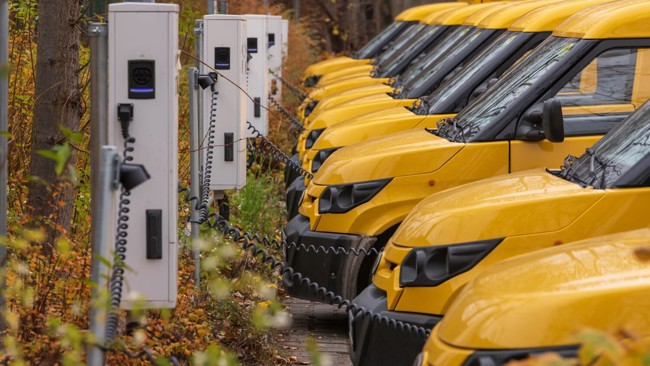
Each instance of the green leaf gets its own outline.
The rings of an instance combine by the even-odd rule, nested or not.
[[[56,162],[55,169],[57,176],[62,174],[71,155],[71,150],[69,145],[66,142],[65,144],[59,145],[54,146],[51,150],[38,150],[36,153],[44,157],[52,160]]]
[[[67,139],[75,144],[80,144],[82,141],[82,134],[69,129],[61,125],[60,129],[61,131]]]

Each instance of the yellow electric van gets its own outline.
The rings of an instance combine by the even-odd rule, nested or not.
[[[307,187],[299,212],[283,230],[289,241],[333,247],[376,249],[382,248],[414,206],[428,195],[474,181],[544,166],[558,167],[567,154],[577,154],[593,144],[649,98],[650,32],[636,20],[641,13],[650,21],[650,2],[619,1],[585,9],[563,22],[554,33],[512,68],[487,92],[476,98],[453,119],[448,119],[437,129],[420,129],[393,134],[344,148],[334,153],[318,171]],[[368,284],[373,257],[333,256],[310,252],[287,250],[287,261],[295,269],[347,298],[353,297]],[[551,143],[541,123],[545,105],[563,106],[564,142]],[[584,70],[591,70],[597,65],[596,83],[585,90],[579,84]],[[292,295],[311,298],[311,294],[286,280],[285,284]]]
[[[482,271],[497,262],[518,255],[591,237],[647,227],[647,216],[643,214],[650,203],[650,118],[650,102],[646,104],[578,158],[567,157],[562,170],[531,170],[471,183],[432,195],[416,206],[389,241],[375,271],[372,284],[354,300],[359,306],[381,309],[387,317],[430,328],[446,315],[450,305],[467,282],[482,275]],[[384,329],[369,318],[358,316],[351,321],[357,331],[352,347],[359,349],[358,360],[373,360],[373,354],[381,352],[381,342],[404,338],[403,332]],[[414,357],[422,343],[423,338],[400,349],[400,356]],[[553,122],[561,112],[550,104],[545,112]],[[557,137],[557,124],[550,121],[548,130]],[[364,335],[362,329],[371,331]]]
[[[564,1],[533,10],[513,22],[510,16],[512,10],[499,12],[498,16],[491,16],[482,23],[494,26],[503,25],[504,18],[511,24],[508,32],[503,33],[482,51],[465,64],[463,68],[443,83],[429,95],[421,99],[417,108],[393,107],[376,112],[362,115],[347,121],[340,122],[344,113],[353,113],[354,107],[341,107],[325,113],[310,125],[311,129],[300,135],[297,144],[297,154],[291,158],[296,163],[301,163],[305,170],[316,173],[328,158],[341,147],[375,137],[403,130],[433,127],[442,119],[452,117],[472,99],[485,92],[487,85],[495,82],[496,78],[528,52],[549,36],[550,31],[570,16],[584,8],[604,3],[607,1]],[[287,185],[286,204],[289,219],[295,217],[306,186],[306,180],[288,168],[285,172],[285,181]],[[563,92],[564,96],[576,92],[574,84],[581,84],[582,92],[587,94],[594,88],[597,68],[596,62],[592,62],[585,72],[579,73],[580,82],[566,84]],[[385,102],[376,96],[377,106]],[[399,144],[399,140],[395,140],[394,144]],[[328,123],[334,125],[328,128]]]
[[[650,102],[646,104],[576,159],[572,156],[565,158],[562,170],[535,169],[474,182],[431,195],[415,206],[390,239],[374,273],[371,286],[354,300],[363,307],[385,307],[388,316],[429,328],[441,319],[460,289],[493,263],[517,255],[594,236],[647,227],[647,218],[643,213],[650,202],[650,113]],[[360,347],[359,359],[364,361],[367,356],[364,352],[374,353],[376,342],[384,342],[386,337],[401,338],[400,332],[382,332],[369,318],[359,317],[352,322],[358,329],[373,328],[370,337],[360,333],[353,343]],[[542,111],[542,123],[547,135],[557,142],[563,138],[562,129],[569,130],[570,126],[562,121],[561,105],[556,98],[547,101]],[[620,20],[626,17],[634,23],[645,10],[650,15],[650,3],[631,5],[609,11]],[[400,349],[401,355],[415,355],[418,345],[412,344],[416,348]],[[511,154],[512,159],[536,158],[528,154],[516,158]],[[615,89],[597,97],[609,98]],[[632,29],[635,25],[629,23],[623,26]],[[608,30],[622,29],[609,25]]]
[[[565,358],[577,359],[580,346],[577,335],[584,330],[605,332],[614,336],[623,331],[638,342],[650,337],[650,264],[637,254],[650,248],[650,229],[644,229],[606,236],[537,251],[492,265],[464,287],[447,311],[443,320],[434,328],[413,366],[462,366],[501,365],[544,353],[553,352]],[[386,344],[399,352],[396,344]]]
[[[440,86],[429,95],[420,99],[417,105],[413,106],[398,105],[393,107],[377,110],[342,121],[331,120],[334,126],[322,126],[322,118],[319,125],[313,122],[313,128],[321,131],[311,145],[310,151],[302,152],[303,165],[308,166],[311,157],[316,156],[318,150],[328,150],[348,145],[387,134],[414,128],[435,127],[441,119],[451,117],[466,105],[467,99],[459,101],[450,99],[447,94],[452,90],[458,87],[457,80],[448,80],[445,84]],[[511,32],[526,33],[547,28],[540,25],[544,18],[534,12],[529,16],[524,15],[522,22],[517,21],[522,17],[508,17],[516,8],[525,9],[530,7],[531,3],[522,3],[512,7],[511,12],[503,11],[496,14],[481,22],[479,26],[486,28],[503,26],[506,20],[505,26],[512,26]],[[541,10],[541,14],[553,14],[553,5],[560,9],[579,8],[581,2],[570,1],[548,5]],[[485,89],[490,80],[498,75],[493,75],[479,88],[478,92]],[[486,52],[476,59],[476,63],[481,63],[479,59],[491,56]],[[295,150],[300,153],[302,147],[300,140]],[[555,26],[559,23],[549,22],[548,26]],[[510,66],[517,59],[510,58]],[[510,38],[502,38],[501,43],[505,42]],[[310,136],[304,131],[302,136]],[[563,16],[568,16],[566,9]],[[557,18],[551,15],[550,19]]]
[[[309,66],[304,72],[302,77],[305,87],[311,87],[315,86],[323,74],[344,68],[371,64],[374,58],[380,55],[385,51],[396,38],[413,27],[418,25],[419,21],[423,19],[432,12],[438,9],[439,4],[427,4],[406,9],[401,13],[396,16],[394,22],[372,39],[363,47],[353,55],[349,57],[345,56],[324,60]]]
[[[315,86],[316,88],[325,87],[329,84],[358,77],[389,78],[399,75],[415,58],[428,51],[430,47],[435,47],[436,43],[435,40],[439,38],[445,34],[447,28],[435,26],[434,20],[441,14],[450,10],[465,7],[469,4],[461,2],[454,3],[440,3],[439,9],[430,13],[420,21],[420,24],[410,29],[393,42],[389,49],[388,49],[370,65],[357,66],[345,68],[323,75]]]
[[[319,107],[320,101],[324,99],[328,99],[325,105],[330,105],[337,100],[355,98],[380,92],[387,92],[396,88],[403,88],[410,82],[414,82],[424,70],[435,66],[438,58],[453,49],[455,44],[462,44],[459,37],[468,37],[466,34],[470,28],[458,29],[468,17],[481,11],[486,15],[505,5],[501,2],[478,4],[458,8],[449,9],[433,21],[428,27],[437,34],[444,33],[435,39],[429,51],[422,54],[395,80],[389,77],[380,78],[367,76],[344,79],[313,90],[307,96],[298,109],[298,117],[302,119],[308,117],[315,112],[320,112],[324,107]],[[409,39],[404,46],[408,48],[413,41]],[[335,97],[340,97],[334,101],[328,100]],[[467,24],[472,27],[475,24]]]

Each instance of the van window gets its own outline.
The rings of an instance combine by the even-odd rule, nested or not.
[[[559,92],[557,96],[561,101],[563,106],[584,106],[608,104],[631,104],[637,56],[637,49],[615,49],[604,52],[592,61],[585,71],[595,69],[595,90],[591,90],[581,87],[582,77],[582,72],[572,80]]]
[[[646,103],[636,112],[595,144],[592,148],[590,153],[586,153],[576,159],[573,163],[567,162],[561,176],[567,179],[586,186],[593,186],[597,188],[606,188],[611,186],[625,173],[643,158],[650,153],[650,103]]]
[[[396,40],[390,45],[388,49],[379,56],[374,64],[379,64],[384,62],[391,57],[392,57],[395,52],[402,47],[407,44],[423,30],[428,26],[424,24],[417,24],[398,36]]]
[[[556,70],[556,66],[561,60],[570,59],[575,53],[582,52],[576,46],[580,40],[571,38],[550,37],[533,50],[530,55],[506,72],[488,92],[484,93],[475,99],[458,114],[454,124],[448,123],[444,124],[439,131],[440,134],[453,141],[464,142],[475,136],[497,119],[500,113],[507,109],[511,104],[529,90],[539,81],[549,77]]]
[[[421,73],[418,77],[411,80],[404,88],[409,90],[418,88],[427,83],[433,74],[434,76],[445,63],[441,57],[438,63],[433,64]],[[463,42],[459,42],[445,54],[445,59],[453,59],[465,49],[465,47],[469,47],[473,46],[473,42],[480,36],[483,30],[478,28],[469,35],[464,38]]]
[[[433,92],[428,96],[423,99],[423,107],[422,114],[434,114],[438,111],[442,110],[449,98],[453,98],[458,90],[462,89],[465,84],[474,78],[487,68],[494,68],[493,64],[505,53],[514,53],[514,50],[521,47],[533,35],[530,33],[520,33],[506,32],[500,36],[487,47],[473,58],[459,73],[443,83]]]
[[[402,85],[407,83],[418,76],[422,71],[439,60],[454,44],[459,43],[459,40],[464,39],[466,35],[474,28],[466,26],[462,26],[457,28],[447,35],[432,49],[422,58],[417,62],[412,64],[402,75],[397,78],[396,86]]]

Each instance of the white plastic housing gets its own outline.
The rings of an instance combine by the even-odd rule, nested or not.
[[[267,30],[269,42],[268,43],[268,67],[270,71],[280,76],[282,75],[282,49],[283,45],[282,36],[282,29],[283,25],[281,16],[273,16],[269,15],[267,18]],[[269,74],[269,92],[276,100],[280,100],[281,93],[281,89],[277,89],[281,82],[273,74]]]
[[[109,4],[109,144],[117,146],[121,153],[125,147],[117,114],[118,103],[133,104],[133,117],[128,133],[135,138],[132,164],[143,164],[152,178],[131,190],[128,226],[125,281],[122,294],[122,307],[166,308],[175,307],[177,292],[177,239],[178,131],[178,6],[174,4],[134,3]],[[136,88],[133,80],[143,81],[135,77],[144,73],[146,82],[153,75],[153,87]],[[141,68],[132,66],[142,62],[152,64],[151,74]],[[149,243],[157,244],[152,246],[158,254],[154,255],[148,254]],[[147,99],[135,99],[143,93],[150,95]],[[157,221],[147,221],[156,216],[161,219]]]
[[[247,33],[247,40],[248,52],[251,58],[248,64],[248,80],[247,84],[248,94],[254,100],[248,99],[247,103],[247,121],[251,122],[256,129],[263,135],[267,135],[268,131],[268,93],[269,79],[267,49],[267,15],[254,15],[248,14],[243,16],[248,20],[246,25]],[[255,136],[248,129],[248,136]]]
[[[282,23],[282,44],[283,60],[283,64],[288,54],[289,34],[289,21],[283,18]]]
[[[218,93],[216,111],[212,114],[212,92],[210,88],[203,90],[202,106],[203,110],[202,131],[207,135],[202,137],[202,145],[205,149],[206,155],[210,150],[212,154],[212,161],[210,185],[211,190],[222,191],[242,188],[246,183],[246,112],[248,99],[238,86],[245,89],[246,81],[246,19],[240,15],[234,15],[214,14],[205,16],[203,22],[203,59],[210,67],[202,64],[200,74],[207,74],[213,71],[213,67],[220,75],[215,86]],[[211,117],[215,119],[215,139],[212,146],[208,146],[207,134],[209,130]],[[225,49],[229,53],[228,64],[217,59]],[[226,139],[231,139],[233,144],[227,144]],[[207,159],[204,154],[204,160],[207,164]]]

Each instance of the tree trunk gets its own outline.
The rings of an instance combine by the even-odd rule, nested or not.
[[[61,131],[61,127],[76,131],[79,126],[81,110],[78,80],[80,31],[77,23],[80,13],[79,0],[38,0],[39,14],[37,26],[37,57],[35,75],[35,98],[30,169],[30,175],[39,178],[29,183],[28,206],[35,217],[45,219],[65,230],[69,229],[73,208],[74,188],[72,184],[62,177],[58,177],[55,171],[55,161],[38,155],[38,150],[50,150],[56,145],[65,142],[65,137]],[[59,231],[52,228],[49,232],[50,241],[57,236]],[[75,163],[73,154],[70,163]]]

